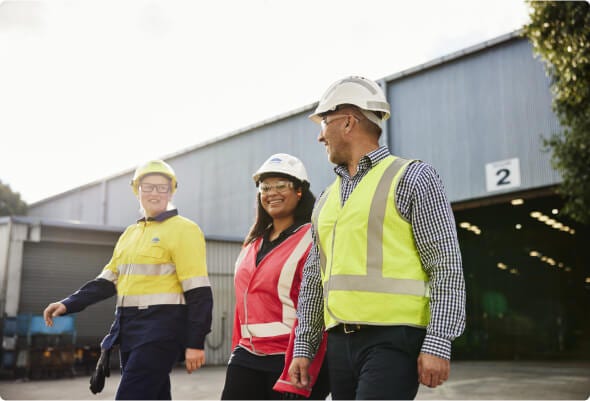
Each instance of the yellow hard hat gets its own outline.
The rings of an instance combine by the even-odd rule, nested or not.
[[[143,176],[150,174],[159,174],[163,175],[167,177],[171,180],[171,193],[175,192],[177,188],[177,181],[175,173],[171,166],[165,162],[161,160],[152,160],[140,166],[136,169],[132,180],[131,185],[135,194],[138,195],[139,191],[139,182]]]

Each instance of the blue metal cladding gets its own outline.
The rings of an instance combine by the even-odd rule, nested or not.
[[[559,176],[550,164],[550,154],[543,151],[542,136],[547,137],[561,129],[551,108],[550,82],[540,61],[534,58],[531,46],[527,40],[517,37],[480,51],[389,81],[386,94],[392,106],[392,116],[388,123],[388,143],[393,153],[402,157],[422,159],[433,165],[442,177],[451,202],[496,195],[486,191],[485,163],[514,158],[520,159],[521,187],[512,190],[528,189],[554,184],[560,181]]]
[[[559,174],[550,166],[550,154],[542,150],[542,136],[547,137],[560,129],[551,107],[549,80],[540,61],[534,58],[529,41],[511,34],[452,56],[385,78],[385,90],[392,107],[392,115],[385,128],[388,146],[398,156],[421,159],[433,165],[441,175],[451,202],[456,202],[496,195],[508,191],[486,192],[485,163],[514,158],[520,159],[521,185],[510,192],[552,185],[560,181]],[[222,138],[184,150],[165,158],[177,172],[179,187],[173,201],[183,215],[197,222],[208,238],[242,240],[253,222],[256,208],[256,190],[251,176],[272,153],[289,152],[303,160],[310,178],[312,191],[316,196],[334,180],[334,174],[323,145],[317,142],[319,127],[307,118],[313,108],[312,104],[300,109],[230,134]],[[139,217],[139,205],[128,185],[134,170],[129,170],[118,175],[78,188],[31,205],[29,215],[125,227]]]

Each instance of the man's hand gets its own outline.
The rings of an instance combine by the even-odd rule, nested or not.
[[[46,326],[50,327],[53,326],[53,317],[59,316],[64,314],[68,311],[65,305],[59,302],[55,302],[48,305],[45,309],[43,313],[44,318]]]
[[[446,359],[437,357],[433,355],[425,353],[420,353],[418,360],[418,379],[420,383],[429,387],[434,388],[442,384],[448,379],[450,371],[450,361]]]
[[[199,349],[187,348],[185,352],[185,364],[187,373],[191,373],[202,367],[205,363],[205,353],[203,349]]]
[[[288,372],[290,379],[291,383],[298,388],[308,388],[310,384],[310,379],[308,369],[311,363],[310,359],[303,357],[295,357],[292,361],[289,367]]]

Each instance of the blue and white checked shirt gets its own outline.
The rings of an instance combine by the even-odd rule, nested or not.
[[[443,358],[451,359],[451,342],[463,332],[465,325],[465,287],[461,257],[454,217],[441,180],[433,167],[423,162],[417,161],[408,166],[396,189],[396,205],[401,215],[411,223],[416,246],[424,269],[430,280],[430,319],[421,351]],[[312,228],[313,244],[304,268],[304,275],[300,290],[297,313],[299,322],[296,332],[296,339],[294,349],[294,357],[305,357],[312,358],[317,349],[323,328],[323,300],[319,253],[316,235]],[[347,167],[338,165],[334,170],[341,178],[341,199],[344,204],[356,186],[370,169],[390,154],[388,148],[380,147],[361,158],[355,176],[350,178]]]

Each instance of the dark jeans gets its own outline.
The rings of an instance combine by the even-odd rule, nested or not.
[[[426,330],[407,326],[362,326],[358,332],[346,334],[341,330],[341,325],[329,330],[327,356],[329,364],[330,386],[333,399],[387,399],[391,400],[402,399],[414,399],[418,390],[417,360]]]
[[[145,344],[127,352],[120,352],[122,373],[121,380],[116,395],[116,400],[171,400],[170,373],[179,358],[181,350],[177,342],[173,341],[166,342],[156,342]]]

